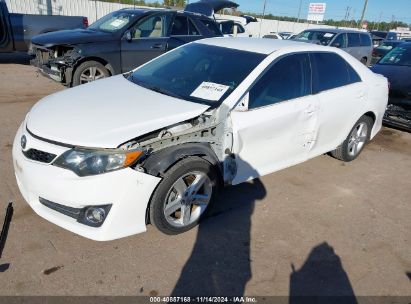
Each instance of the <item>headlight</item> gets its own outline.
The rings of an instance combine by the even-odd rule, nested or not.
[[[75,148],[65,152],[54,161],[52,165],[71,170],[79,176],[86,176],[95,175],[112,171],[128,167],[133,164],[144,154],[143,150],[126,151],[118,150],[92,150]]]

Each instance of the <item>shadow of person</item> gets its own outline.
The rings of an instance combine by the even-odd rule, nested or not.
[[[313,248],[303,266],[297,272],[292,264],[292,272],[290,276],[290,295],[289,304],[302,303],[347,303],[352,304],[357,303],[355,295],[347,274],[344,270],[339,256],[335,254],[334,249],[327,243],[325,242]]]
[[[220,192],[206,218],[201,221],[198,230],[197,238],[190,257],[183,268],[180,276],[171,296],[240,296],[244,294],[245,285],[251,279],[250,252],[250,240],[251,218],[254,208],[255,201],[264,198],[266,194],[266,189],[259,179],[235,186],[227,187]]]

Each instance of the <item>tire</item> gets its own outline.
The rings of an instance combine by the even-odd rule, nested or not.
[[[72,85],[74,87],[83,84],[91,82],[95,80],[102,79],[110,76],[110,72],[105,66],[100,63],[96,61],[87,61],[80,64],[76,69],[73,76]]]
[[[368,59],[365,57],[364,57],[359,61],[366,66],[367,64]]]
[[[219,183],[219,178],[212,164],[199,157],[193,156],[184,159],[178,162],[165,173],[163,179],[154,192],[150,201],[150,208],[149,212],[150,218],[150,222],[159,230],[165,234],[172,235],[183,233],[195,227],[209,208],[217,192]],[[200,188],[195,188],[196,181],[202,182]],[[191,195],[192,191],[195,194]]]
[[[362,116],[355,124],[351,130],[348,136],[342,144],[335,150],[331,151],[331,155],[335,158],[341,160],[345,162],[349,162],[357,158],[370,138],[371,131],[373,124],[373,119],[367,116]]]

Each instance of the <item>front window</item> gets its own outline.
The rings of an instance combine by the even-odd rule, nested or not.
[[[411,45],[407,45],[409,46],[399,46],[395,48],[385,55],[378,63],[384,65],[392,65],[407,66],[411,66]]]
[[[295,39],[311,41],[319,42],[319,44],[325,45],[329,44],[336,34],[336,33],[324,31],[303,31],[302,33],[298,34],[295,38]]]
[[[145,18],[139,21],[131,30],[131,32],[133,39],[144,38],[156,38],[165,37],[167,34],[167,30],[171,22],[172,14],[168,13],[164,14],[155,14]]]
[[[107,15],[101,18],[89,26],[89,29],[110,32],[116,32],[126,27],[133,22],[138,14],[136,13],[126,12],[122,11],[118,11]]]
[[[128,79],[133,82],[139,85],[160,93],[193,102],[209,105],[212,107],[218,107],[226,97],[228,97],[237,87],[266,56],[262,54],[196,43],[192,43],[170,52],[158,58],[139,68],[132,73]]]

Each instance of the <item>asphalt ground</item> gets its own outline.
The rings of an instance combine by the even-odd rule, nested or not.
[[[95,242],[76,235],[46,221],[35,214],[22,198],[17,187],[12,166],[11,147],[16,130],[33,104],[43,97],[65,88],[36,73],[35,69],[29,66],[24,55],[0,55],[0,214],[3,218],[8,201],[13,201],[15,210],[6,245],[0,263],[0,295],[195,295],[247,295],[251,296],[326,295],[371,296],[411,296],[411,134],[385,127],[354,162],[344,163],[325,155],[248,183],[225,189],[218,199],[212,212],[197,228],[178,236],[165,236],[150,225],[146,233],[108,242]]]

